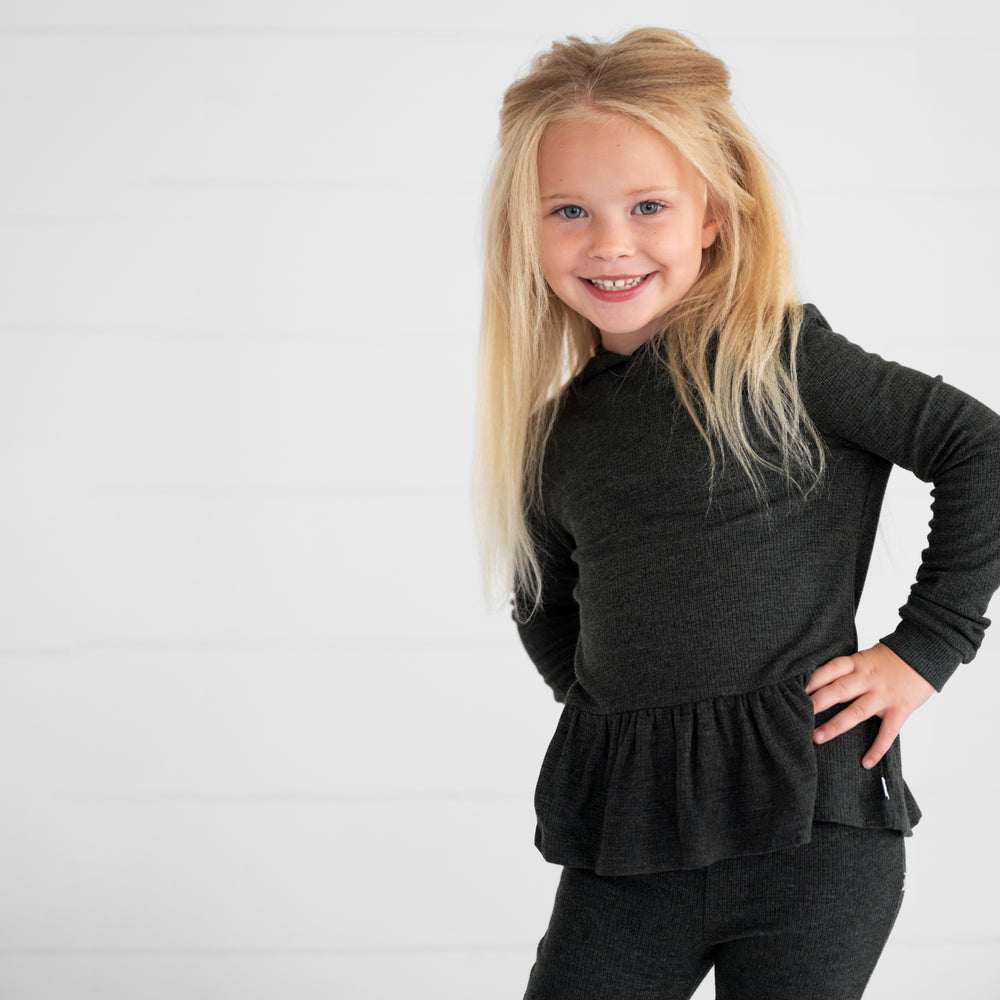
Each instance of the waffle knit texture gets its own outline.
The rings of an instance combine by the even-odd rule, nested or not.
[[[547,933],[541,941],[524,1000],[688,1000],[713,965],[717,1000],[854,1000],[861,997],[897,917],[903,897],[905,858],[902,835],[893,831],[860,829],[832,824],[817,824],[810,844],[768,854],[728,859],[695,871],[674,871],[627,877],[602,877],[581,869],[564,869]]]
[[[988,602],[1000,579],[1000,416],[943,381],[879,358],[834,333],[815,307],[807,307],[797,358],[800,394],[827,448],[827,471],[821,484],[804,498],[778,474],[765,474],[762,499],[734,461],[718,466],[712,483],[707,447],[675,394],[670,378],[646,346],[629,356],[599,350],[566,391],[543,464],[543,509],[531,518],[543,562],[542,605],[518,626],[523,645],[565,708],[543,763],[536,791],[537,845],[548,861],[612,876],[701,867],[724,858],[762,853],[809,842],[814,820],[910,832],[920,813],[902,777],[899,740],[878,766],[865,771],[860,762],[880,726],[877,717],[820,747],[811,742],[817,720],[804,687],[816,666],[858,649],[855,620],[891,465],[900,465],[933,485],[931,534],[896,628],[881,640],[939,689],[960,663],[970,661],[983,639]],[[515,594],[515,616],[524,620],[529,607],[525,594]]]

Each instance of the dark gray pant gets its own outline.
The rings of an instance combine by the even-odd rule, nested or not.
[[[600,877],[584,869],[564,869],[548,930],[540,944],[524,1000],[688,1000],[714,965],[717,1000],[851,1000],[861,997],[900,909],[905,871],[903,836],[897,832],[815,823],[811,844],[768,854],[725,860],[702,869],[622,877]]]

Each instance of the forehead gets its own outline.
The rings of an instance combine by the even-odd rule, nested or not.
[[[619,183],[623,188],[646,187],[682,187],[699,186],[701,179],[696,169],[666,137],[648,126],[625,117],[594,112],[586,112],[567,120],[555,123],[546,130],[539,145],[538,158],[539,183],[543,197],[557,194],[552,188],[568,184],[605,186]]]

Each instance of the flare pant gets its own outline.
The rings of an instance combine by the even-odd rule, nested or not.
[[[861,997],[894,923],[902,901],[905,864],[903,837],[899,832],[816,823],[810,844],[771,853],[723,860],[705,868],[632,876],[600,877],[587,870],[564,868],[547,932],[539,944],[537,960],[531,972],[525,1000],[688,1000],[714,965],[717,1000],[850,1000]]]

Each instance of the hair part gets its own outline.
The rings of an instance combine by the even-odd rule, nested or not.
[[[651,338],[682,402],[708,446],[713,473],[718,461],[735,460],[759,493],[764,471],[779,471],[789,483],[807,492],[823,473],[824,450],[798,395],[794,358],[802,313],[794,290],[785,239],[764,155],[730,105],[729,74],[725,64],[676,32],[653,28],[636,30],[609,44],[570,38],[537,57],[526,74],[506,91],[500,117],[499,149],[487,196],[484,293],[480,357],[476,462],[477,506],[485,584],[489,597],[504,599],[514,587],[538,601],[541,584],[539,557],[527,516],[540,505],[543,455],[564,387],[582,368],[600,342],[599,329],[560,301],[548,288],[540,265],[538,151],[543,136],[551,126],[590,114],[620,116],[650,128],[671,142],[698,170],[707,185],[708,209],[719,224],[719,236],[703,253],[701,273],[690,291],[663,319],[663,329]]]

